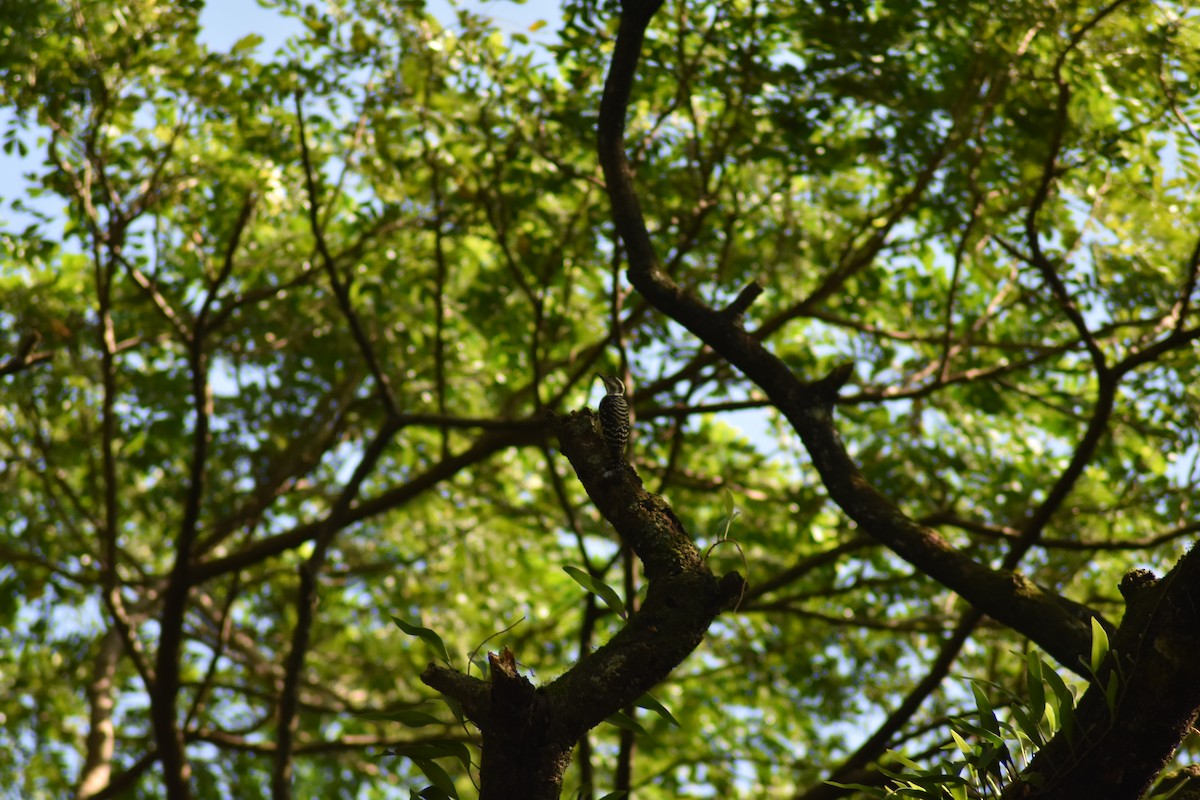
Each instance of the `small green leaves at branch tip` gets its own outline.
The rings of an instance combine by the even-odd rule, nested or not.
[[[719,521],[718,525],[722,527],[722,531],[717,535],[717,541],[725,541],[728,537],[733,521],[742,513],[740,508],[736,505],[734,496],[731,490],[726,489],[725,496],[725,505],[726,515],[723,519]]]

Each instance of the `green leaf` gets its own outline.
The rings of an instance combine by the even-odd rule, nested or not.
[[[957,731],[951,730],[950,732],[954,742],[958,749],[965,755],[969,757],[974,755],[975,750]]]
[[[621,711],[616,711],[604,721],[616,727],[632,731],[644,735],[648,734],[644,727],[633,718]]]
[[[717,523],[720,530],[716,537],[717,541],[725,541],[728,537],[733,522],[741,513],[741,509],[736,505],[734,496],[732,490],[726,489],[724,494],[726,515]]]
[[[614,589],[603,582],[593,577],[585,571],[573,566],[563,566],[564,571],[586,590],[598,596],[602,601],[619,615],[622,619],[626,618],[627,614],[623,601]]]
[[[399,722],[407,727],[415,728],[438,724],[446,724],[445,721],[425,712],[413,710],[404,710],[393,712],[356,714],[358,718],[386,721],[392,721]]]
[[[988,744],[994,746],[1001,745],[1004,741],[1003,736],[999,733],[1000,724],[997,719],[997,730],[992,730],[983,726],[974,724],[965,719],[958,719],[953,722],[955,726],[979,738]]]
[[[883,797],[884,793],[879,786],[874,786],[857,783],[843,783],[830,780],[824,780],[823,783],[837,788],[859,791],[863,792],[875,797]]]
[[[653,711],[666,720],[675,727],[682,727],[679,722],[664,705],[651,695],[648,692],[636,701],[635,705],[644,709]]]
[[[470,750],[464,742],[446,739],[448,740],[433,740],[427,744],[436,757],[448,757],[456,759],[465,771],[469,771],[471,766]]]
[[[890,749],[886,751],[887,755],[908,769],[915,772],[922,770],[921,766],[914,761],[903,754],[897,751]]]
[[[1115,714],[1117,702],[1117,696],[1119,688],[1119,679],[1116,670],[1112,670],[1109,674],[1105,690],[1105,697],[1107,706],[1110,714]]]
[[[442,695],[441,694],[440,698],[450,710],[458,724],[465,724],[466,719],[461,704],[458,700]]]
[[[446,771],[433,760],[412,758],[413,762],[432,783],[437,788],[451,798],[458,798],[454,782]]]
[[[121,445],[121,454],[125,456],[138,454],[145,446],[148,438],[149,431],[148,427],[142,427],[135,432],[128,440]]]
[[[1014,719],[1017,723],[1018,730],[1030,741],[1037,745],[1041,745],[1044,739],[1038,725],[1039,717],[1036,721],[1027,710],[1018,705],[1012,705],[1009,710]]]
[[[1067,737],[1069,742],[1073,740],[1074,728],[1074,696],[1070,689],[1054,669],[1047,669],[1043,672],[1047,682],[1051,686],[1057,701],[1057,715],[1060,728]]]
[[[999,723],[996,717],[989,700],[982,688],[976,681],[972,681],[971,686],[976,703],[981,726],[990,733],[999,735],[1000,729]]]
[[[231,48],[231,54],[236,55],[242,55],[254,50],[263,43],[264,39],[262,36],[256,33],[250,33],[236,41]]]
[[[392,618],[394,622],[405,634],[418,637],[423,640],[431,646],[444,663],[450,664],[449,656],[441,637],[431,629],[409,623],[393,615]]]
[[[1044,710],[1044,715],[1050,732],[1052,733],[1059,730],[1059,720],[1058,713],[1055,706],[1052,704],[1047,704]]]
[[[1093,674],[1098,674],[1101,666],[1110,649],[1107,634],[1097,617],[1090,617],[1092,635],[1090,665]]]
[[[1028,706],[1031,719],[1035,725],[1043,718],[1045,706],[1045,687],[1042,675],[1042,662],[1040,656],[1031,649],[1026,657],[1026,671],[1025,675],[1028,698]]]
[[[467,746],[463,742],[450,739],[429,739],[418,743],[397,745],[391,752],[395,755],[417,760],[430,760],[440,758],[453,758],[459,761],[465,771],[469,771],[471,765],[470,752]]]
[[[456,796],[446,792],[445,790],[435,785],[431,785],[417,792],[411,792],[410,797],[420,798],[420,800],[453,800]]]

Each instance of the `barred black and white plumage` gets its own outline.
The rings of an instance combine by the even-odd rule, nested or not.
[[[604,383],[606,394],[599,402],[599,415],[602,433],[609,448],[614,466],[622,464],[626,447],[630,433],[630,417],[628,401],[625,396],[625,385],[618,377],[608,377],[597,374]]]

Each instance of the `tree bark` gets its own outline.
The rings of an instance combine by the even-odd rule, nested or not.
[[[1200,576],[1200,547],[1194,546],[1163,579],[1155,579],[1148,571],[1136,570],[1126,574],[1120,588],[1126,600],[1126,615],[1111,643],[1111,650],[1076,709],[1073,736],[1061,731],[1039,751],[1019,780],[1007,787],[1003,798],[1074,800],[1141,798],[1168,763],[1200,714]],[[1112,681],[1116,694],[1105,693]]]
[[[592,728],[642,696],[662,680],[699,645],[710,624],[721,610],[732,607],[744,593],[744,580],[734,572],[718,580],[669,506],[659,497],[645,490],[631,466],[612,471],[609,451],[600,434],[594,413],[587,409],[554,421],[561,446],[597,507],[641,561],[649,585],[644,603],[606,644],[580,659],[570,670],[546,686],[535,687],[518,671],[516,656],[508,650],[489,654],[489,681],[484,681],[432,663],[420,677],[427,685],[460,702],[465,715],[481,730],[483,751],[480,774],[481,800],[524,798],[543,800],[558,797],[574,745]]]
[[[116,667],[122,651],[121,637],[115,627],[110,627],[99,641],[99,648],[94,661],[92,679],[87,687],[89,707],[89,729],[86,741],[86,756],[76,796],[79,800],[93,797],[108,786],[110,782],[115,742],[115,731],[112,717],[114,702],[112,690]]]

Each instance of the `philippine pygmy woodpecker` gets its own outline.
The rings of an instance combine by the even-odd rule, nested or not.
[[[599,401],[599,415],[602,433],[611,453],[613,466],[618,466],[623,462],[624,454],[630,433],[630,424],[629,407],[625,394],[625,386],[618,377],[607,377],[596,373],[605,385],[606,395]]]

